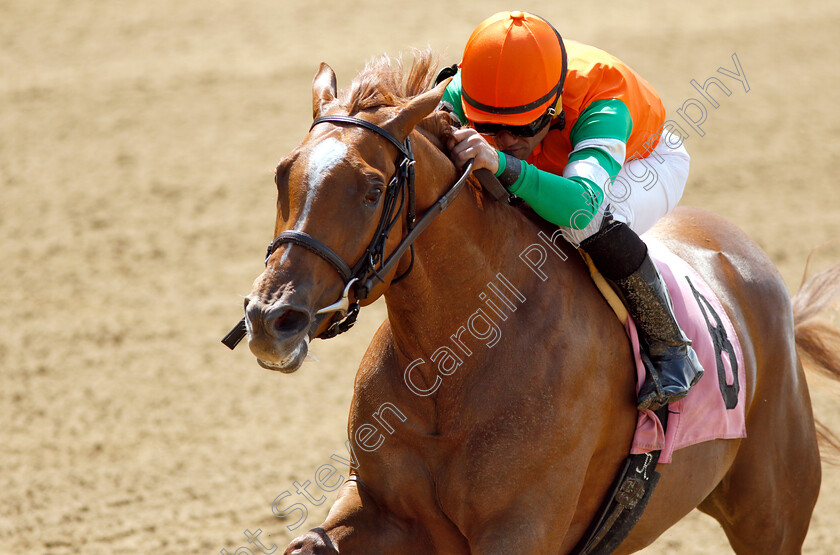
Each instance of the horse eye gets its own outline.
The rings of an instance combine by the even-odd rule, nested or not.
[[[382,193],[382,187],[376,187],[368,191],[368,192],[365,196],[365,202],[369,204],[376,204],[378,201]]]

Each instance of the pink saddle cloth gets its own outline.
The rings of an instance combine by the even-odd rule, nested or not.
[[[660,463],[670,463],[675,450],[714,439],[733,439],[746,437],[744,405],[745,401],[745,371],[741,345],[730,320],[717,297],[696,271],[656,240],[646,239],[650,254],[669,289],[678,323],[693,342],[693,347],[705,371],[704,375],[684,399],[670,405],[666,434],[658,419],[650,410],[639,412],[631,453],[638,454],[661,449]],[[625,327],[631,340],[637,371],[637,391],[645,381],[645,370],[640,356],[638,336],[632,319],[628,318]]]

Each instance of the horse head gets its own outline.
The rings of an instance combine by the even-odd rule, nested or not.
[[[254,282],[251,293],[244,299],[249,346],[261,366],[287,373],[296,372],[307,355],[309,340],[318,337],[330,337],[339,321],[346,316],[350,299],[365,306],[381,296],[394,279],[410,269],[411,255],[395,256],[390,265],[386,264],[414,222],[414,158],[407,136],[438,106],[445,84],[429,90],[430,77],[415,77],[416,63],[407,81],[426,92],[402,96],[394,93],[395,86],[382,88],[382,74],[366,81],[361,74],[346,97],[338,100],[335,73],[323,63],[312,84],[314,124],[305,138],[276,168],[277,206],[274,241],[269,248],[265,270]],[[422,75],[433,75],[427,66]]]

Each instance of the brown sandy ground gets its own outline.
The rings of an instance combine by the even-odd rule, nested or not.
[[[218,339],[240,316],[240,299],[261,269],[262,253],[273,229],[273,164],[305,134],[310,116],[310,82],[320,60],[329,61],[345,86],[369,56],[430,45],[455,62],[471,29],[488,14],[514,6],[501,2],[248,1],[113,2],[4,0],[0,5],[0,498],[0,553],[217,553],[247,545],[243,531],[261,529],[263,543],[284,545],[293,534],[271,512],[272,499],[307,479],[335,453],[341,453],[354,371],[372,332],[385,315],[381,304],[364,311],[359,326],[346,336],[313,345],[319,360],[290,377],[259,369],[245,348],[229,354]],[[769,252],[792,289],[797,286],[810,248],[840,236],[838,33],[840,4],[829,0],[793,2],[724,1],[620,3],[600,0],[585,3],[532,2],[524,7],[553,21],[565,35],[601,46],[629,62],[658,88],[671,112],[698,94],[688,81],[703,81],[737,54],[749,81],[749,93],[732,81],[732,93],[709,111],[703,130],[685,143],[693,156],[692,175],[683,203],[711,209],[737,222]],[[728,553],[723,534],[710,519],[694,513],[645,551],[650,554]],[[823,489],[806,545],[806,553],[836,554],[840,542],[840,470],[826,466]],[[840,431],[840,391],[814,389],[817,413]],[[318,524],[334,496],[311,511],[301,530]],[[820,251],[819,264],[840,260],[837,242]]]

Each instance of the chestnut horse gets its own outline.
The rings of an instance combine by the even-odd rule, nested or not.
[[[245,304],[250,349],[264,367],[293,373],[306,356],[309,340],[323,335],[345,312],[329,306],[344,295],[365,297],[362,306],[384,295],[388,314],[367,350],[357,374],[348,427],[355,462],[324,524],[293,541],[285,553],[486,554],[569,553],[581,539],[627,456],[637,419],[634,369],[626,333],[571,247],[567,259],[552,254],[541,268],[549,278],[543,282],[516,256],[542,232],[552,234],[548,223],[490,197],[472,177],[452,204],[390,266],[382,267],[387,256],[372,257],[381,275],[360,295],[359,282],[348,284],[347,268],[370,257],[372,238],[385,226],[383,253],[394,253],[412,227],[411,209],[423,216],[460,177],[445,152],[449,116],[436,111],[445,83],[433,88],[434,64],[424,51],[404,80],[401,67],[384,58],[370,63],[339,99],[334,72],[323,63],[313,83],[313,116],[351,115],[377,127],[333,119],[316,123],[300,145],[279,163],[276,174],[278,194],[274,244]],[[817,432],[797,344],[808,349],[833,377],[840,380],[840,362],[824,341],[837,339],[836,331],[809,320],[840,284],[840,266],[808,289],[796,313],[780,275],[760,248],[735,226],[709,212],[683,208],[664,219],[650,232],[696,269],[718,295],[741,340],[746,368],[746,439],[712,441],[678,450],[669,464],[658,466],[662,476],[644,515],[616,552],[627,553],[643,548],[696,507],[719,521],[737,553],[799,553],[820,488],[821,466]],[[390,177],[412,168],[400,151],[408,137],[416,162],[416,197],[405,189],[386,199]]]

